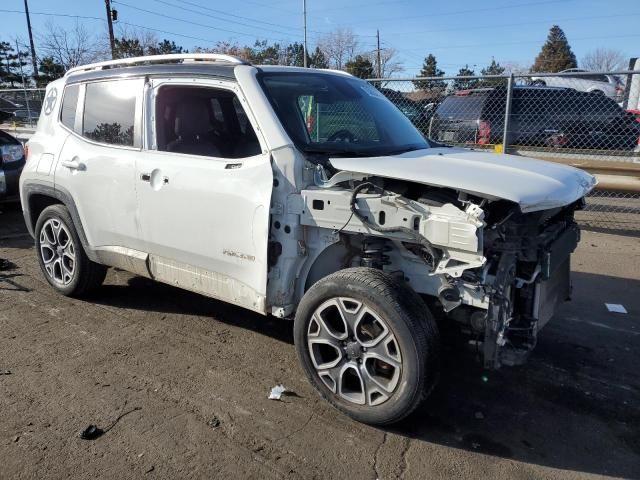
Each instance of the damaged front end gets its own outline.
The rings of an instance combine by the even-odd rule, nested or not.
[[[582,198],[564,206],[524,213],[515,202],[412,182],[340,171],[329,179],[321,166],[317,166],[314,187],[301,191],[300,223],[310,229],[307,238],[311,250],[319,248],[317,243],[331,244],[340,267],[364,266],[378,268],[402,278],[417,292],[427,297],[447,321],[455,321],[469,337],[468,343],[481,355],[485,368],[498,368],[502,365],[516,365],[522,363],[535,346],[538,332],[552,317],[558,304],[568,299],[570,294],[570,256],[579,241],[579,230],[573,218],[574,211],[582,207]],[[309,233],[315,229],[326,233],[314,236]]]
[[[579,239],[579,229],[574,220],[574,210],[583,206],[580,201],[566,207],[527,214],[516,213],[506,220],[487,225],[484,231],[486,264],[483,287],[489,298],[489,305],[485,315],[469,323],[481,339],[478,346],[483,355],[485,368],[497,368],[501,365],[515,365],[523,363],[536,344],[537,333],[551,318],[559,304],[569,299],[571,290],[570,283],[570,256],[577,246]]]

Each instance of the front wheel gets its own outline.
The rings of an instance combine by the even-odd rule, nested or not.
[[[336,272],[313,285],[302,299],[295,317],[294,336],[297,351],[304,370],[314,387],[334,406],[351,417],[364,423],[382,425],[397,422],[412,412],[432,389],[438,376],[439,361],[438,357],[439,339],[434,320],[421,298],[404,283],[378,270],[367,268],[353,268]]]

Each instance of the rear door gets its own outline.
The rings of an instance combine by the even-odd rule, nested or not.
[[[138,249],[140,245],[136,214],[135,173],[135,160],[141,149],[141,106],[143,79],[137,79],[99,81],[65,87],[65,97],[77,95],[75,112],[71,107],[75,102],[69,102],[70,108],[64,108],[68,104],[64,98],[60,122],[69,133],[55,165],[55,186],[72,196],[89,243],[92,247],[119,246]]]
[[[147,147],[137,161],[135,178],[138,188],[138,209],[142,237],[149,256],[149,266],[156,279],[265,313],[266,296],[268,225],[273,175],[268,152],[256,135],[255,122],[236,84],[220,80],[202,80],[197,83],[158,79],[152,82],[146,95]]]

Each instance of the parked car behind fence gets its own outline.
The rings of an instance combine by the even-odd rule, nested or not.
[[[618,100],[622,95],[624,91],[624,85],[617,75],[586,71],[582,69],[574,68],[561,71],[559,76],[531,76],[532,85],[544,86],[563,87],[572,88],[579,91],[601,94],[613,99]]]
[[[431,126],[431,144],[437,143],[492,150],[496,152],[514,153],[581,166],[599,174],[601,182],[598,191],[588,199],[586,211],[580,213],[580,222],[596,228],[612,229],[639,234],[640,227],[640,187],[638,169],[640,162],[637,127],[632,121],[632,117],[640,118],[638,114],[640,93],[640,61],[634,70],[610,72],[605,74],[624,80],[624,88],[621,95],[614,99],[598,93],[584,93],[575,78],[591,76],[591,72],[576,72],[552,74],[537,74],[539,78],[560,77],[570,78],[570,82],[562,88],[531,88],[532,79],[531,75],[410,78],[371,80],[374,85],[384,84],[385,95],[397,105],[407,98],[438,112],[434,119],[428,111],[426,120],[414,122],[419,129],[428,134]],[[442,114],[450,110],[454,120],[467,125],[466,130]],[[513,96],[508,108],[506,94],[511,85]],[[477,113],[481,107],[490,114]],[[442,125],[438,126],[438,116],[443,117]],[[505,136],[505,118],[508,122]],[[493,103],[487,97],[494,98]]]
[[[507,138],[510,145],[536,147],[631,151],[638,147],[640,135],[640,125],[633,114],[625,111],[612,99],[599,94],[582,92],[566,88],[542,87],[519,87],[513,87],[510,121]],[[462,145],[469,144],[486,145],[503,143],[507,89],[502,87],[458,91],[443,100],[432,119],[428,131],[428,136],[436,141]]]

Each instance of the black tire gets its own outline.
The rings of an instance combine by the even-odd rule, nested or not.
[[[43,275],[54,289],[65,296],[76,297],[83,296],[101,285],[106,277],[107,267],[92,261],[87,257],[74,226],[72,219],[66,207],[62,205],[53,205],[44,209],[36,222],[35,233],[36,252]],[[75,251],[75,257],[74,272],[70,281],[66,284],[57,283],[46,270],[41,245],[41,238],[42,230],[46,223],[53,219],[64,225],[72,240]]]
[[[321,395],[339,410],[360,422],[375,425],[388,425],[399,421],[414,411],[433,389],[439,376],[439,335],[434,318],[421,298],[405,283],[379,270],[368,268],[351,268],[339,271],[320,280],[309,289],[298,306],[294,324],[294,339],[299,359],[308,378]],[[402,358],[400,377],[395,389],[388,399],[378,405],[358,405],[342,398],[325,384],[316,370],[312,360],[308,342],[308,333],[313,314],[323,303],[336,297],[348,297],[360,302],[380,315],[399,344]]]

